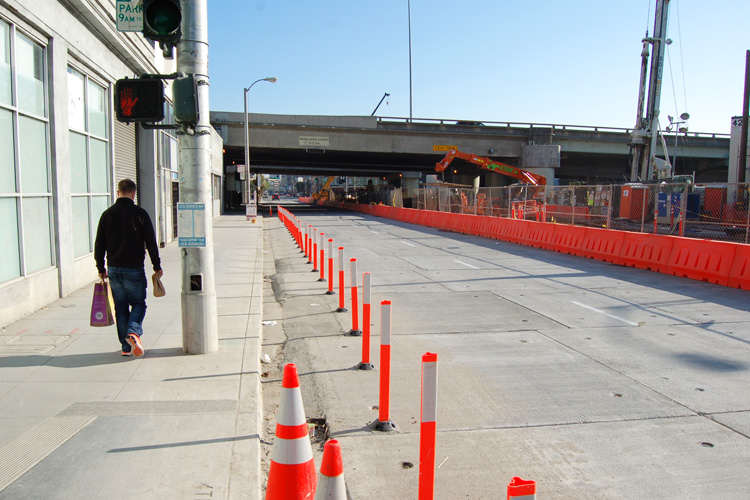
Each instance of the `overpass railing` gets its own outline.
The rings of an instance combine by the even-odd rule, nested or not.
[[[619,185],[578,185],[537,187],[525,185],[477,188],[426,187],[416,190],[415,209],[521,219],[658,234],[737,242],[748,244],[750,240],[750,213],[748,209],[750,194],[750,184],[696,184],[688,183],[636,184]]]
[[[521,122],[475,121],[467,121],[455,119],[412,118],[395,117],[377,117],[378,123],[426,124],[446,126],[455,126],[464,129],[468,129],[475,128],[479,130],[485,129],[489,131],[493,128],[497,128],[504,127],[509,128],[548,129],[564,131],[568,130],[597,132],[623,133],[628,134],[632,132],[631,128],[566,124],[544,123]],[[691,137],[710,138],[729,138],[731,134],[721,133],[699,132],[687,132],[679,136]]]

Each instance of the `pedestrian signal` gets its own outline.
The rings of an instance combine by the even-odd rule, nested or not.
[[[165,119],[164,110],[164,88],[161,78],[141,78],[139,79],[125,79],[117,80],[115,84],[115,108],[117,120],[121,122],[159,122]]]

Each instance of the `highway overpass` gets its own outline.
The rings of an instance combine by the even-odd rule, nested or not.
[[[251,167],[257,172],[291,174],[369,176],[394,174],[406,171],[433,173],[434,164],[442,158],[447,146],[455,146],[464,151],[493,158],[523,168],[553,169],[554,177],[566,180],[581,180],[592,183],[621,182],[630,179],[630,129],[571,125],[499,122],[466,122],[444,119],[414,119],[360,116],[319,116],[256,114],[248,115]],[[689,133],[677,137],[677,174],[696,172],[697,182],[726,182],[729,148],[729,134]],[[243,112],[211,112],[211,122],[225,141],[224,165],[244,164],[244,127]],[[484,175],[483,185],[506,185],[509,181],[493,174]],[[465,176],[481,174],[465,163],[458,167]],[[675,135],[666,135],[666,142],[674,156]]]

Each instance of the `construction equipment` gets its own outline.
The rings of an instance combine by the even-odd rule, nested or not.
[[[323,187],[317,192],[312,194],[312,198],[316,200],[328,200],[329,198],[330,186],[336,176],[330,176],[327,180]]]
[[[547,181],[545,177],[484,157],[464,153],[455,149],[451,149],[440,162],[436,163],[435,170],[439,172],[445,171],[454,159],[458,158],[477,165],[483,169],[499,173],[522,181],[522,182],[536,186],[545,186]]]

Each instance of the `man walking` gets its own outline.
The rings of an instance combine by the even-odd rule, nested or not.
[[[118,184],[117,199],[114,205],[103,212],[99,221],[95,244],[94,256],[99,275],[103,279],[108,277],[115,307],[115,314],[118,337],[122,346],[122,355],[141,357],[144,353],[140,338],[143,332],[142,325],[146,311],[146,295],[147,281],[144,268],[145,250],[147,248],[155,273],[160,278],[163,274],[153,225],[147,211],[135,205],[136,183],[129,179],[123,179]],[[105,270],[105,253],[107,266]]]

